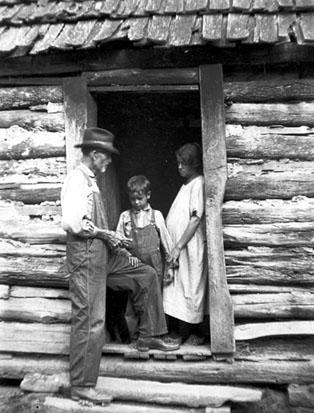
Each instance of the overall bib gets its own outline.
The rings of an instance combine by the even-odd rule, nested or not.
[[[163,265],[161,253],[160,248],[160,239],[158,230],[156,226],[155,219],[155,212],[152,208],[151,213],[151,219],[150,224],[142,228],[136,227],[135,222],[134,215],[132,212],[130,213],[131,221],[131,231],[130,236],[133,240],[133,248],[130,249],[130,251],[133,255],[137,257],[144,263],[154,268],[157,273],[160,284],[160,287],[162,287],[163,277]]]

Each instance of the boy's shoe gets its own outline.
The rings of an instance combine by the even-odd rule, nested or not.
[[[180,348],[180,344],[178,343],[163,337],[152,337],[148,338],[139,338],[137,342],[137,346],[136,346],[138,351],[147,351],[150,349],[154,349],[164,351],[172,351],[177,350]]]
[[[73,386],[71,389],[71,398],[74,400],[86,400],[91,402],[95,404],[109,404],[112,400],[112,396],[109,395],[98,391],[93,387],[83,387]]]

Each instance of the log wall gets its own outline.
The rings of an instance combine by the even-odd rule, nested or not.
[[[237,326],[238,349],[236,363],[227,374],[221,366],[218,379],[210,369],[201,380],[228,382],[292,382],[295,377],[299,384],[314,381],[312,368],[314,357],[304,343],[313,344],[314,318],[314,125],[314,81],[308,78],[306,100],[296,86],[297,79],[290,82],[293,98],[287,94],[289,80],[285,79],[281,94],[282,80],[272,80],[276,94],[262,82],[227,82],[225,93],[229,100],[226,109],[226,129],[228,164],[228,178],[223,211],[224,236],[227,278],[232,296]],[[1,352],[8,354],[12,352],[20,353],[23,357],[8,358],[0,372],[0,377],[21,378],[20,363],[25,371],[34,364],[31,353],[37,352],[48,357],[49,363],[54,357],[68,355],[70,304],[67,290],[68,278],[65,267],[65,235],[60,227],[60,188],[66,172],[63,102],[63,95],[61,86],[29,86],[0,89],[0,320]],[[260,376],[256,376],[256,359],[260,364]],[[279,343],[276,332],[288,338]],[[277,377],[272,371],[273,363],[275,359]],[[245,362],[245,372],[236,368]],[[308,336],[305,341],[297,342],[301,336]],[[162,375],[167,379],[167,372],[165,368]],[[279,329],[277,321],[284,321]]]

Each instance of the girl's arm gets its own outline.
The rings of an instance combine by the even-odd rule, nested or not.
[[[177,260],[179,256],[181,251],[187,244],[191,239],[195,233],[199,225],[201,219],[197,216],[193,214],[183,234],[180,239],[177,243],[172,251],[172,260],[175,261]]]

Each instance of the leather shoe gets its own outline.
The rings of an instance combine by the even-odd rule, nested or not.
[[[109,395],[98,391],[93,387],[78,387],[76,386],[71,388],[71,398],[74,400],[87,400],[95,404],[109,404],[112,400],[112,396]]]
[[[147,351],[150,349],[154,349],[164,351],[172,351],[177,350],[181,347],[179,343],[167,340],[164,340],[163,337],[151,337],[149,338],[139,338],[137,344],[137,350],[140,351]]]

